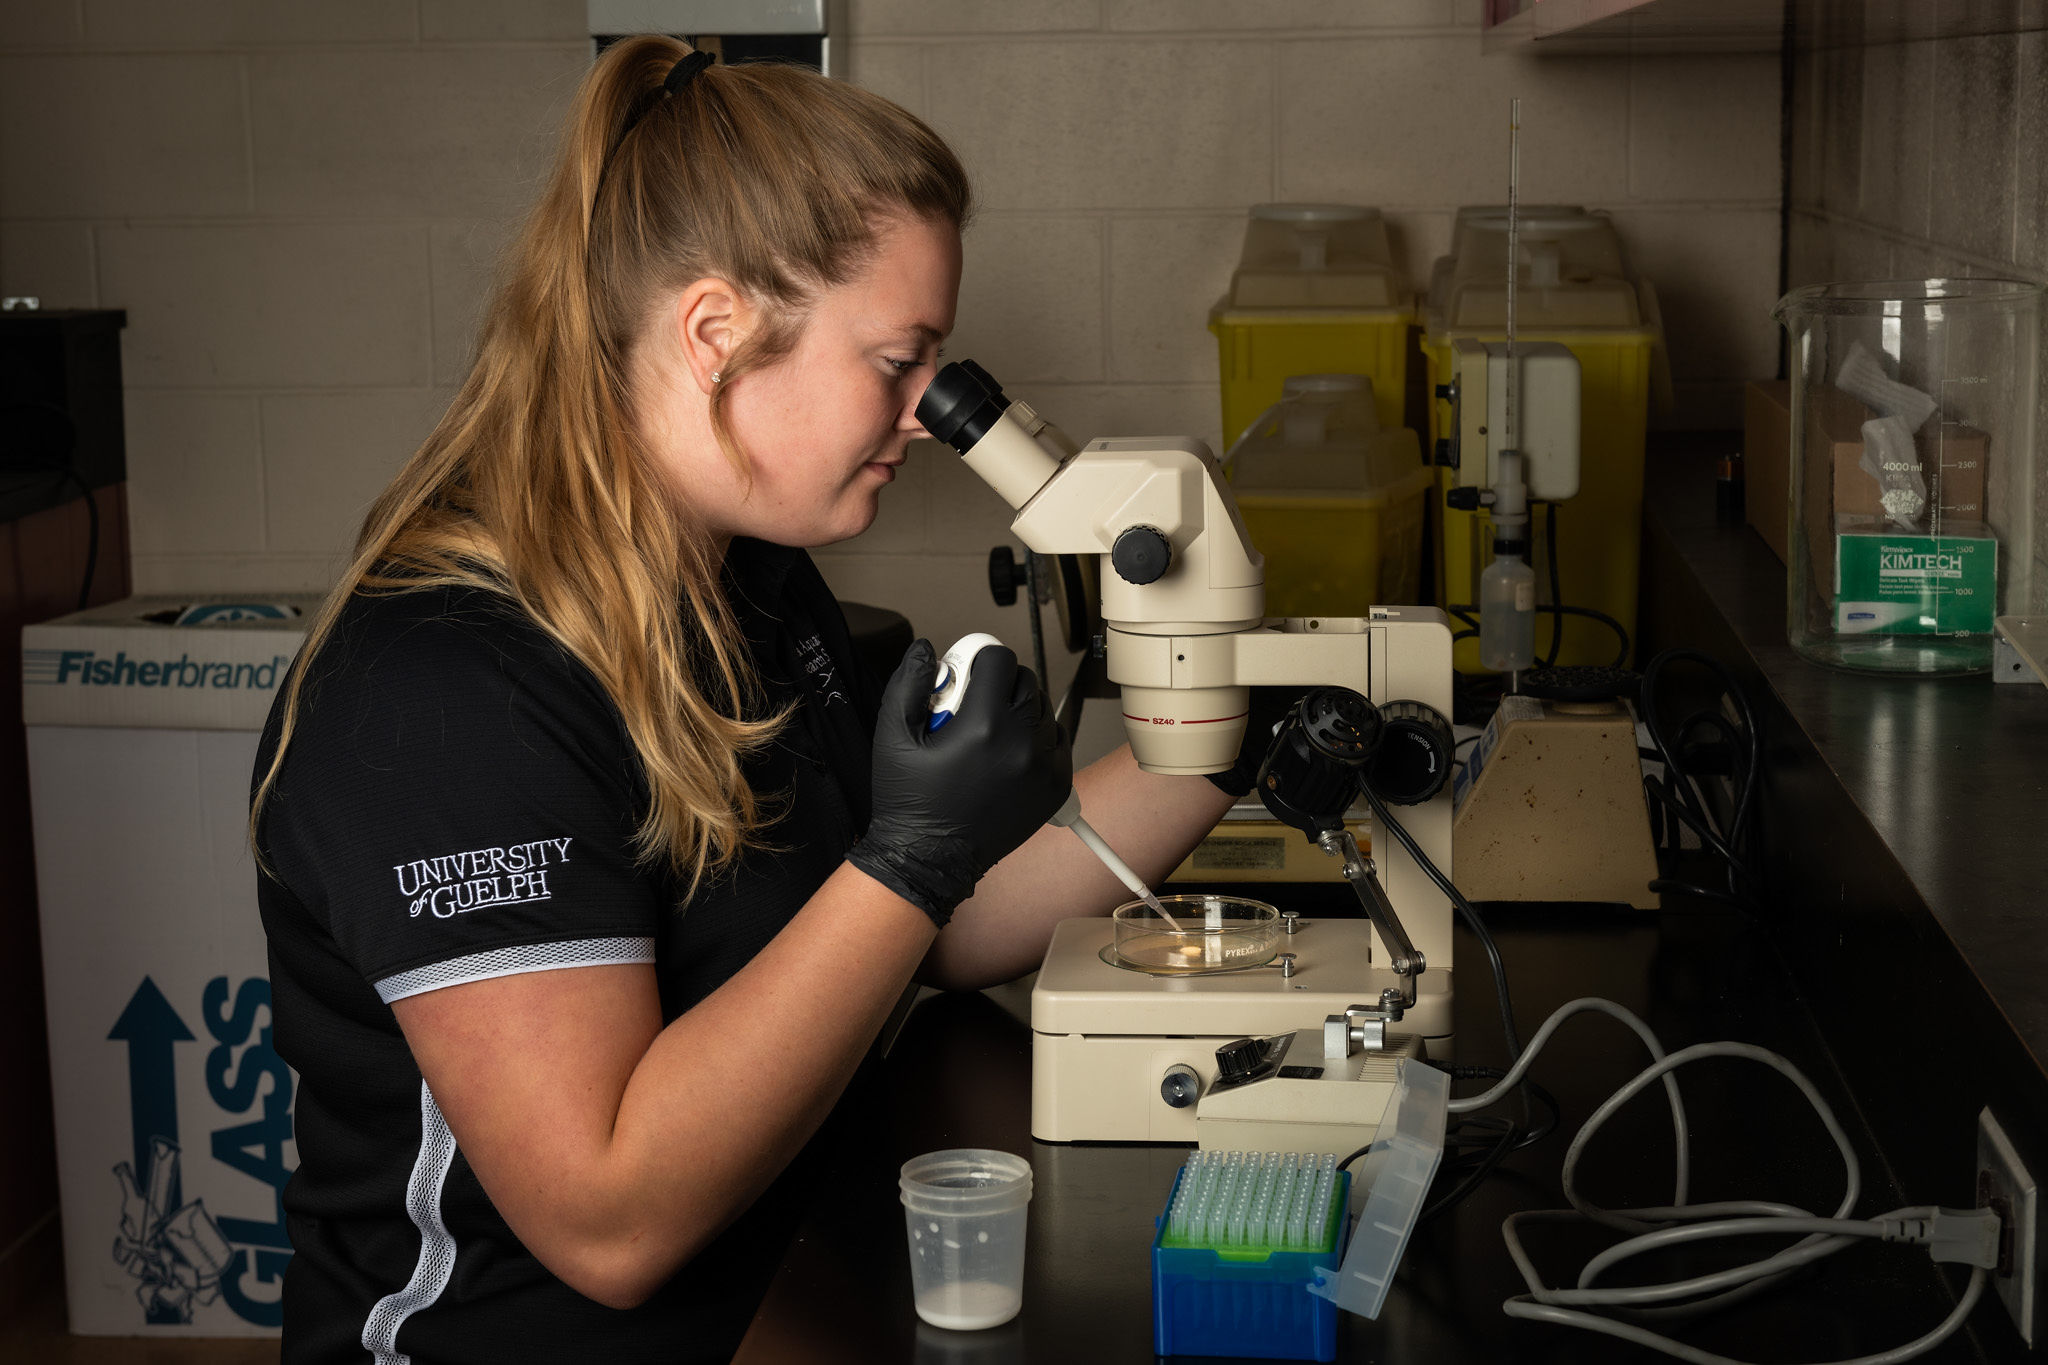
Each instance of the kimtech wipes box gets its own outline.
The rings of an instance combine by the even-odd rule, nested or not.
[[[263,1336],[279,1328],[281,1276],[291,1254],[283,1226],[280,1190],[297,1161],[291,1125],[295,1078],[270,1046],[269,980],[246,830],[249,780],[261,727],[319,598],[287,597],[229,603],[138,597],[23,629],[23,686],[71,1330],[88,1335]]]
[[[1940,535],[1917,534],[1886,526],[1881,517],[1838,517],[1835,628],[1842,633],[1933,634],[1989,634],[1993,628],[1997,577],[1997,541],[1982,523],[1950,522]]]

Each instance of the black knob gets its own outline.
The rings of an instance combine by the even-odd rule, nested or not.
[[[1259,1040],[1246,1036],[1216,1048],[1216,1059],[1221,1080],[1232,1084],[1247,1080],[1259,1069],[1264,1059],[1264,1046]]]
[[[1139,525],[1126,528],[1117,536],[1112,548],[1112,565],[1120,577],[1136,586],[1155,582],[1164,575],[1171,563],[1171,543],[1163,533],[1152,527]]]
[[[1028,564],[1019,564],[1009,546],[999,545],[991,549],[988,561],[988,582],[995,604],[1002,607],[1013,606],[1017,600],[1017,589],[1030,581],[1030,570]]]
[[[1455,381],[1448,383],[1439,383],[1434,386],[1434,393],[1436,398],[1444,400],[1455,400],[1459,394]]]
[[[1451,726],[1440,713],[1423,702],[1392,701],[1379,708],[1384,723],[1381,742],[1367,770],[1366,785],[1383,800],[1394,805],[1416,805],[1433,798],[1442,788],[1448,778],[1454,746]]]
[[[1478,509],[1480,502],[1480,490],[1473,486],[1462,486],[1447,491],[1444,497],[1445,505],[1453,509],[1469,511]]]

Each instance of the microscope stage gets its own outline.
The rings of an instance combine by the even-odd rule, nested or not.
[[[1113,965],[1102,956],[1112,940],[1112,923],[1103,917],[1066,920],[1058,925],[1030,997],[1033,1038],[1033,1135],[1041,1141],[1195,1142],[1194,1095],[1163,1084],[1175,1070],[1186,1069],[1204,1089],[1216,1078],[1215,1048],[1244,1036],[1269,1036],[1321,1028],[1324,1019],[1352,1005],[1377,1007],[1382,989],[1397,984],[1390,970],[1373,968],[1370,924],[1362,919],[1304,919],[1295,934],[1282,936],[1279,950],[1296,955],[1291,978],[1276,963],[1244,970],[1190,975],[1154,975]],[[1449,974],[1430,971],[1421,980],[1417,1003],[1394,1030],[1424,1037],[1433,1055],[1452,1033]]]
[[[1398,983],[1391,971],[1374,967],[1371,925],[1363,919],[1324,918],[1299,920],[1297,933],[1279,938],[1280,952],[1295,954],[1293,976],[1284,976],[1278,962],[1244,970],[1161,976],[1110,964],[1103,956],[1112,939],[1112,923],[1103,917],[1062,920],[1055,931],[1031,995],[1031,1028],[1037,1033],[1239,1037],[1319,1027],[1324,1017],[1353,1005],[1378,1006],[1380,991]],[[1431,1037],[1451,1032],[1448,974],[1432,971],[1422,977],[1418,1003],[1399,1030]]]

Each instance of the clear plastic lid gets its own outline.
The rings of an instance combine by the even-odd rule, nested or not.
[[[1369,1191],[1339,1269],[1318,1269],[1306,1290],[1356,1315],[1375,1319],[1382,1308],[1443,1155],[1448,1108],[1449,1076],[1416,1059],[1400,1063],[1400,1078],[1355,1187]]]
[[[1253,421],[1228,456],[1229,479],[1237,494],[1367,497],[1396,490],[1424,472],[1414,440],[1387,439],[1379,424],[1370,379],[1355,374],[1313,374],[1286,378],[1282,400]]]
[[[1384,221],[1377,209],[1351,205],[1323,204],[1263,204],[1251,209],[1238,268],[1220,307],[1230,309],[1396,309],[1410,307],[1410,286],[1394,263]]]
[[[1639,328],[1646,325],[1646,312],[1636,281],[1626,267],[1620,240],[1608,216],[1575,206],[1545,205],[1520,208],[1517,213],[1518,283],[1517,328],[1535,331],[1565,328]],[[1454,223],[1451,253],[1434,264],[1426,309],[1430,332],[1501,330],[1506,322],[1508,211],[1504,205],[1460,208]]]

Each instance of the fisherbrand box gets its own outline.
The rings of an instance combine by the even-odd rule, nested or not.
[[[186,599],[131,598],[23,629],[24,721],[30,725],[133,725],[260,731],[273,696],[301,642],[319,597],[292,596],[243,601],[192,602]]]
[[[1883,528],[1881,518],[1838,518],[1835,627],[1841,633],[1940,634],[1988,634],[1993,628],[1997,575],[1997,541],[1982,523],[1950,523],[1940,535],[1915,534]]]
[[[250,778],[260,729],[319,598],[291,597],[223,602],[135,598],[23,629],[23,688],[71,1330],[86,1335],[247,1336],[277,1331],[282,1274],[291,1254],[279,1195],[296,1162],[292,1122],[296,1078],[271,1047],[270,986],[246,830]]]

